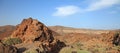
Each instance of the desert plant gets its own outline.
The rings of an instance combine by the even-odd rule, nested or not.
[[[78,42],[74,43],[70,46],[74,46],[73,47],[81,50],[85,48],[82,47],[84,46],[81,42]]]
[[[7,45],[13,45],[17,44],[22,43],[22,40],[19,38],[7,38],[1,41],[3,42],[3,43]]]
[[[76,42],[76,46],[80,49],[84,49],[82,48],[83,44],[79,42],[77,44]]]
[[[116,46],[112,47],[113,51],[114,50],[120,51],[120,46]]]

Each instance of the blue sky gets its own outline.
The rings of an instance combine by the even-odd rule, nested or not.
[[[120,29],[120,0],[0,0],[0,26],[7,25],[16,25],[20,23],[24,18],[33,17],[31,18],[37,19],[45,24],[45,25],[50,26],[60,25],[65,26],[73,27],[77,28],[81,28],[98,29]]]

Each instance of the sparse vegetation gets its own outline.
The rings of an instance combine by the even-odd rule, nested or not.
[[[90,52],[91,51],[93,53],[105,53],[107,51],[106,48],[91,48]]]
[[[76,43],[74,43],[73,46],[81,50],[85,48],[83,48],[84,45],[80,42]]]
[[[113,49],[111,50],[116,50],[120,52],[120,46],[115,46],[111,48]]]
[[[22,43],[21,39],[17,38],[7,38],[1,41],[3,42],[3,43],[7,45],[13,45],[17,44]]]

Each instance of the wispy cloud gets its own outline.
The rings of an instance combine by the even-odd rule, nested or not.
[[[89,5],[91,6],[87,6],[89,7],[85,10],[89,11],[93,11],[102,9],[110,7],[116,4],[120,4],[119,3],[120,0],[99,0],[95,2],[93,2]]]
[[[82,12],[87,12],[99,10],[111,7],[112,6],[118,4],[120,4],[120,0],[96,0],[92,2],[86,7],[88,8],[82,9],[78,6],[72,5],[59,7],[56,8],[57,11],[53,13],[53,16],[67,16],[71,15]]]
[[[66,16],[78,13],[79,11],[80,13],[80,8],[78,6],[68,5],[70,6],[66,6],[58,7],[55,9],[57,10],[54,14],[53,12],[53,16]]]

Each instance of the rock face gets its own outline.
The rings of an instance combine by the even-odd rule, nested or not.
[[[12,33],[11,37],[14,38],[20,38],[21,39],[23,43],[19,45],[17,45],[15,46],[19,49],[20,48],[26,48],[28,50],[32,48],[35,48],[35,51],[37,49],[40,53],[43,52],[44,52],[48,53],[46,52],[51,53],[58,53],[61,48],[65,46],[66,45],[62,42],[58,40],[53,37],[54,33],[53,35],[53,31],[52,31],[48,28],[42,23],[37,20],[30,18],[26,19],[24,19],[21,24],[19,24],[16,28],[16,30]],[[42,46],[43,50],[42,48],[43,51],[42,51],[37,48],[41,48]],[[19,50],[19,52],[25,52],[20,50]]]
[[[13,31],[12,37],[16,37],[19,38],[24,42],[31,42],[38,41],[45,42],[43,41],[52,42],[54,39],[52,33],[52,31],[50,30],[43,24],[37,20],[30,18],[28,19],[24,19],[21,24],[19,24],[14,32]]]
[[[17,49],[16,48],[12,46],[4,45],[4,44],[0,42],[0,53],[17,53]]]

